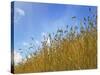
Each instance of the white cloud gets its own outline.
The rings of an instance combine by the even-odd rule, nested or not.
[[[15,23],[19,23],[18,20],[19,22],[24,15],[25,17],[25,11],[23,9],[19,8],[15,8],[14,15],[14,21]]]
[[[42,39],[44,37],[46,38],[41,40],[43,41],[47,41],[47,45],[50,46],[50,39],[47,33],[43,32],[42,33]]]
[[[37,40],[35,40],[36,45],[39,46],[40,46],[40,42]]]
[[[18,53],[15,49],[14,51],[14,59],[15,65],[16,65],[21,62],[22,62],[22,57],[20,53]]]
[[[36,44],[39,44],[39,41],[35,40]]]
[[[47,33],[43,32],[41,33],[42,37],[47,37]]]
[[[29,44],[27,42],[23,42],[23,46],[28,46]]]
[[[47,45],[50,46],[50,39],[48,37],[47,41]]]
[[[15,8],[15,12],[22,16],[25,16],[25,11],[20,8]]]
[[[28,58],[31,58],[31,55],[28,55]]]

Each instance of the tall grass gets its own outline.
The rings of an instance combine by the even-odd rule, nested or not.
[[[23,62],[19,64],[14,66],[14,73],[18,73],[35,72],[41,72],[54,71],[71,70],[89,69],[92,69],[97,68],[97,15],[93,15],[93,17],[88,16],[83,18],[81,22],[80,23],[79,27],[73,25],[70,29],[68,24],[66,27],[66,29],[59,28],[56,33],[48,34],[48,37],[50,40],[50,45],[47,44],[46,36],[45,38],[44,36],[44,41],[41,42],[42,46],[41,48],[38,48],[38,51],[34,53],[31,54],[31,58],[27,58],[26,62],[23,63]]]

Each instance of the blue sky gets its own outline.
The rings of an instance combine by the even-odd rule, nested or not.
[[[78,27],[80,22],[84,17],[91,16],[90,11],[89,13],[89,8],[91,8],[91,10],[96,11],[96,7],[94,6],[89,6],[71,5],[55,4],[36,3],[20,2],[14,2],[14,48],[17,52],[19,48],[23,48],[31,42],[31,37],[34,37],[36,43],[39,44],[41,39],[42,39],[42,35],[47,33],[50,32],[48,33],[57,32],[55,31],[59,28],[65,28],[66,25],[69,25],[70,28],[73,24],[76,24]],[[75,16],[77,17],[76,20],[72,20],[71,16]]]

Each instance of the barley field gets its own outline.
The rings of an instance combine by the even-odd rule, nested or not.
[[[90,16],[85,16],[80,22],[80,27],[78,27],[73,24],[73,26],[69,27],[69,25],[67,25],[66,24],[65,29],[59,28],[53,33],[48,33],[48,37],[47,39],[47,37],[43,36],[44,41],[41,41],[42,47],[37,49],[39,50],[35,52],[30,54],[30,58],[26,57],[26,61],[24,62],[19,63],[18,65],[14,65],[14,73],[20,73],[37,72],[44,72],[59,71],[74,70],[91,69],[96,69],[97,67],[97,15],[93,15],[93,16],[90,20]],[[78,17],[73,16],[72,19],[74,18],[74,19]],[[50,43],[48,44],[48,38],[51,40],[49,40]]]

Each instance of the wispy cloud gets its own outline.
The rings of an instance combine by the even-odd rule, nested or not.
[[[19,8],[15,8],[14,13],[14,22],[17,23],[18,23],[18,22],[21,18],[25,16],[25,11],[23,9]]]
[[[47,41],[47,45],[50,46],[50,38],[48,38]]]
[[[23,46],[28,46],[30,44],[27,42],[23,42]]]
[[[42,32],[41,35],[43,37],[47,37],[47,33],[46,32]]]
[[[43,41],[46,41],[48,46],[50,46],[50,39],[48,35],[48,33],[44,32],[41,33],[43,39],[44,37],[46,38],[41,40]]]
[[[14,51],[14,59],[15,65],[16,65],[21,62],[22,62],[22,57],[20,53],[15,50]]]
[[[40,45],[40,42],[37,40],[35,40],[35,43],[38,45]]]
[[[16,11],[19,15],[24,16],[25,16],[25,11],[23,9],[19,8],[15,8],[15,13]]]

